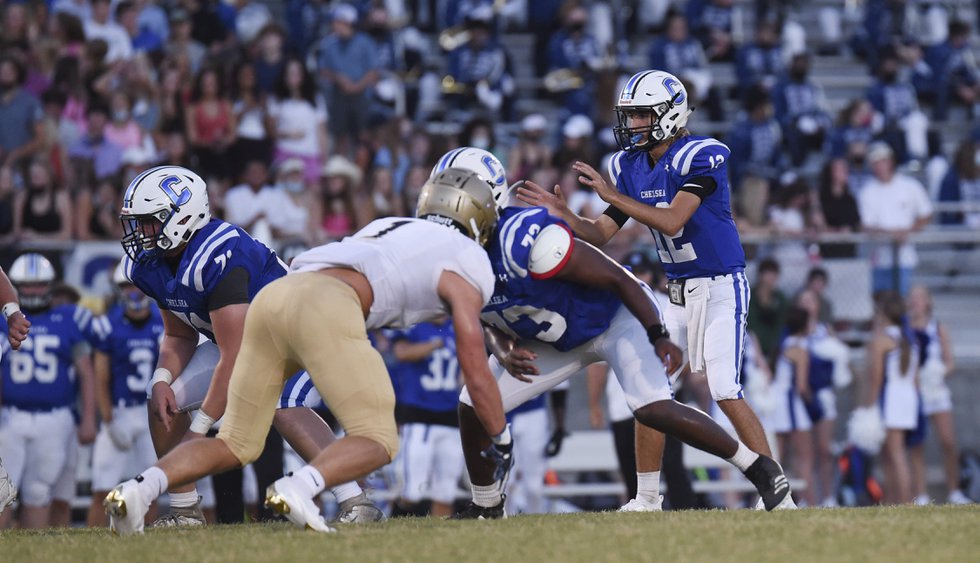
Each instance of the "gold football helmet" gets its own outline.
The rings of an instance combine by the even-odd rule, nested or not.
[[[488,241],[496,225],[498,218],[497,208],[492,191],[487,181],[477,173],[457,168],[448,168],[431,177],[422,187],[416,210],[416,217],[436,222],[455,228],[476,241],[482,246]]]

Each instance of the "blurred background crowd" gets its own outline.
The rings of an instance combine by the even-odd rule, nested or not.
[[[931,253],[925,261],[943,259],[954,275],[974,243],[959,241],[980,226],[980,72],[977,60],[980,3],[970,0],[752,0],[268,0],[6,0],[0,13],[0,262],[6,265],[25,248],[67,251],[79,241],[118,241],[121,195],[131,178],[160,163],[188,166],[207,180],[213,214],[241,226],[288,257],[294,249],[339,239],[380,216],[412,215],[417,194],[438,157],[455,146],[474,146],[493,152],[505,165],[510,183],[526,178],[544,186],[560,185],[573,211],[596,216],[606,205],[578,181],[570,165],[578,160],[602,167],[615,150],[612,108],[625,78],[645,67],[667,70],[683,79],[697,109],[688,126],[695,134],[716,136],[733,149],[729,167],[736,219],[751,257],[754,283],[749,327],[756,337],[759,372],[778,372],[787,330],[817,332],[860,348],[889,317],[870,297],[889,289],[907,297],[925,327],[932,300],[911,286],[932,280],[916,249],[916,233],[953,235],[952,254]],[[825,412],[809,428],[778,431],[802,462],[792,472],[815,484],[806,500],[813,505],[834,498],[833,423]],[[656,256],[645,228],[625,228],[605,250],[638,266]],[[943,495],[957,491],[952,423],[939,422],[945,463]],[[589,410],[594,425],[605,424],[594,392]],[[543,435],[560,442],[564,425]],[[842,399],[847,406],[866,403],[863,397]],[[851,277],[855,260],[868,273]],[[798,308],[808,315],[801,329]]]

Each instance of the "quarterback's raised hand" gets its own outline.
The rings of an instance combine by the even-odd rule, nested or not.
[[[613,199],[620,193],[609,186],[602,177],[600,173],[591,166],[583,162],[577,161],[571,167],[581,174],[578,178],[579,182],[587,186],[591,187],[600,198],[608,203],[613,203]]]
[[[534,182],[528,181],[523,181],[517,189],[517,198],[528,205],[540,207],[545,207],[551,215],[558,217],[563,217],[568,210],[567,202],[559,185],[555,185],[553,192],[547,190]]]

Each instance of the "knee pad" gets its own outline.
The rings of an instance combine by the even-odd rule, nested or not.
[[[52,486],[48,484],[35,479],[31,479],[23,484],[20,491],[20,497],[23,504],[28,506],[41,507],[50,505],[52,501]]]

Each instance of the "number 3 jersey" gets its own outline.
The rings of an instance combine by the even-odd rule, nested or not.
[[[731,202],[726,163],[731,153],[727,146],[711,137],[687,136],[675,141],[658,161],[652,164],[646,151],[618,152],[609,160],[609,175],[620,193],[651,206],[667,208],[679,191],[688,191],[700,197],[702,202],[682,230],[672,237],[651,229],[665,271],[669,279],[703,277],[729,274],[745,269],[745,257],[731,211]],[[625,222],[625,217],[621,216],[617,221]]]
[[[142,291],[156,301],[160,308],[168,310],[209,339],[215,341],[209,310],[216,308],[210,306],[212,294],[230,272],[234,271],[248,275],[243,280],[247,285],[247,302],[251,301],[260,289],[272,281],[285,275],[287,269],[271,249],[254,239],[244,230],[226,222],[214,219],[194,234],[186,246],[175,268],[163,256],[138,265],[126,258],[126,275]]]
[[[438,337],[444,344],[424,359],[413,362],[395,362],[391,374],[396,392],[398,420],[402,423],[440,424],[450,426],[458,426],[457,411],[460,389],[458,361],[456,355],[455,341],[451,318],[439,323],[421,323],[409,329],[386,331],[393,347],[399,341],[411,344],[429,343]]]
[[[0,367],[2,374],[2,388],[0,396],[3,405],[31,411],[41,411],[73,406],[76,398],[77,385],[73,362],[77,356],[90,353],[90,347],[85,335],[92,316],[87,309],[72,304],[54,307],[39,313],[30,314],[29,319],[32,324],[27,338],[16,351],[11,350],[8,339],[4,336],[0,341],[0,347],[3,351]],[[5,336],[8,328],[4,319],[0,318],[0,328]]]
[[[531,271],[532,248],[542,230],[554,224],[569,229],[564,222],[550,215],[541,207],[530,208],[508,207],[503,210],[488,249],[496,280],[493,296],[481,315],[483,321],[517,338],[547,342],[563,353],[583,344],[607,330],[614,316],[622,305],[619,297],[610,292],[554,278],[566,264],[564,259],[548,272],[540,274]],[[572,253],[570,245],[567,250],[566,259]]]
[[[160,340],[164,330],[162,318],[158,308],[152,305],[149,317],[143,323],[135,323],[126,317],[121,306],[116,305],[104,315],[92,320],[89,338],[93,348],[109,356],[111,381],[110,387],[112,404],[129,406],[146,403],[147,387],[158,360]]]

